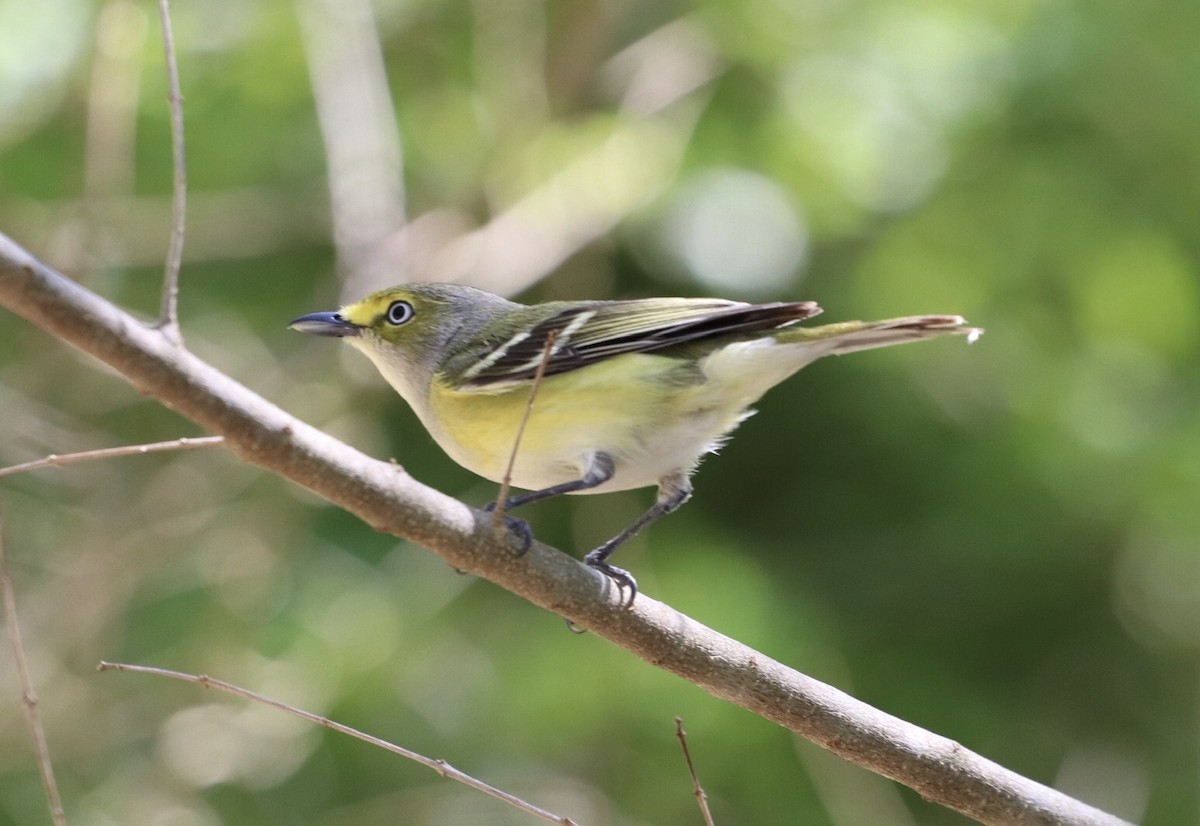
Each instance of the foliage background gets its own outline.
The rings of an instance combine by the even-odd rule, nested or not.
[[[421,480],[478,504],[493,492],[441,455],[361,357],[284,330],[288,319],[391,281],[448,274],[532,299],[714,293],[747,299],[818,298],[831,319],[958,311],[989,330],[976,347],[942,342],[821,362],[769,396],[727,449],[702,467],[693,504],[621,552],[649,594],[800,669],[1028,775],[1144,824],[1195,823],[1200,815],[1197,659],[1200,624],[1197,220],[1200,209],[1200,7],[1193,2],[778,0],[377,2],[181,3],[174,13],[186,102],[191,203],[181,308],[188,345],[255,390],[375,456],[394,456]],[[483,582],[475,581],[217,450],[79,466],[4,481],[5,529],[50,745],[73,824],[526,823],[528,819],[384,753],[191,686],[93,671],[100,658],[218,675],[423,751],[585,824],[699,823],[671,725],[681,715],[718,823],[950,824],[963,821],[679,681]],[[0,1],[0,229],[93,289],[151,316],[166,244],[171,174],[164,73],[153,5],[122,0]],[[0,462],[196,433],[192,426],[14,317],[0,317]],[[9,656],[0,668],[0,824],[46,821]],[[528,513],[543,541],[582,551],[620,526],[648,502],[647,491],[546,503]],[[501,242],[446,260],[433,251],[495,217]],[[381,67],[392,97],[355,107],[353,88]],[[351,70],[319,56],[348,42]],[[350,142],[348,169],[328,161],[338,140]],[[332,91],[319,118],[313,80]]]

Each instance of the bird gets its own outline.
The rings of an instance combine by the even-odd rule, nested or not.
[[[618,547],[652,523],[680,508],[692,495],[691,477],[704,456],[719,449],[764,393],[819,358],[949,335],[975,340],[984,332],[957,315],[917,315],[870,322],[852,321],[815,326],[799,324],[823,312],[814,301],[752,303],[714,298],[651,298],[557,301],[524,305],[470,286],[446,283],[409,283],[375,292],[336,311],[313,312],[294,319],[288,327],[304,333],[343,339],[365,354],[413,411],[435,442],[459,465],[488,480],[503,483],[511,463],[511,483],[527,491],[486,507],[503,511],[564,494],[597,494],[657,486],[655,504],[620,532],[588,553],[582,561],[614,581],[627,608],[639,593],[635,576],[607,561]],[[528,543],[532,535],[526,522],[514,519],[511,526]],[[524,418],[528,417],[517,452],[512,453]]]

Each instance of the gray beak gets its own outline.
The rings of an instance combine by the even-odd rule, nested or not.
[[[338,312],[317,312],[301,316],[293,320],[288,326],[291,329],[310,334],[332,337],[346,337],[359,335],[362,328],[346,320]]]

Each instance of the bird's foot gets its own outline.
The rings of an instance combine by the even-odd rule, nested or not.
[[[528,551],[533,541],[533,532],[528,522],[520,518],[504,515],[503,519],[504,531],[515,543],[518,557]],[[502,538],[502,532],[497,524],[496,529],[496,538]]]
[[[609,554],[602,552],[607,549],[603,547],[586,555],[583,560],[585,564],[599,571],[611,579],[616,585],[622,595],[621,606],[627,609],[631,607],[638,593],[638,588],[636,580],[628,571],[607,563],[604,558]]]
[[[508,529],[510,534],[517,541],[518,555],[522,555],[529,550],[533,540],[533,533],[530,524],[525,520],[510,516],[505,516],[504,521]]]

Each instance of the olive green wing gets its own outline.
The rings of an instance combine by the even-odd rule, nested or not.
[[[564,303],[560,309],[524,331],[510,337],[477,357],[463,372],[462,389],[495,390],[503,386],[532,380],[544,360],[546,376],[567,372],[627,353],[647,353],[701,341],[774,330],[821,313],[815,302],[785,302],[754,304],[713,299],[662,298],[607,302]]]

